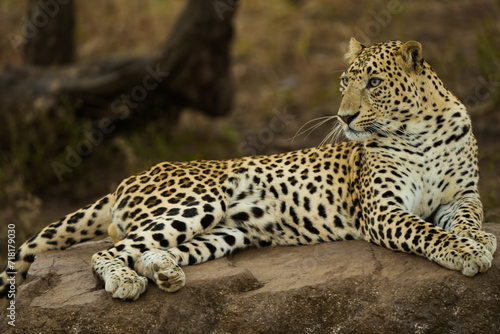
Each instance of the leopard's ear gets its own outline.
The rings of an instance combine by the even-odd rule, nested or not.
[[[409,72],[420,72],[423,66],[422,47],[420,43],[416,41],[408,41],[401,46],[401,55],[405,69]]]
[[[353,37],[352,37],[349,44],[349,49],[347,53],[345,54],[344,59],[350,64],[356,59],[365,47],[364,45],[359,42]]]

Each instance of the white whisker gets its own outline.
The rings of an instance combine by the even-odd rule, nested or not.
[[[315,119],[311,120],[307,122],[302,126],[299,129],[296,133],[291,139],[292,143],[298,136],[300,136],[307,133],[306,138],[305,136],[304,141],[310,134],[323,125],[328,122],[337,117],[335,116],[322,116],[324,117],[319,117]],[[314,124],[306,129],[303,128],[307,126],[307,125],[311,123],[316,121],[319,123]]]
[[[327,135],[320,143],[318,146],[318,147],[325,146],[323,145],[334,143],[338,141],[339,137],[342,133],[342,127],[340,123],[337,123],[333,128]]]

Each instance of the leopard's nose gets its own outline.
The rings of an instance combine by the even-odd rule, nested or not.
[[[358,116],[360,112],[358,111],[357,113],[353,114],[343,115],[339,115],[339,117],[342,121],[348,125]]]

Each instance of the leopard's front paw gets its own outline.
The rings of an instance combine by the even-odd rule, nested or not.
[[[178,264],[175,258],[171,254],[166,251],[156,249],[152,249],[143,253],[135,263],[135,268],[137,272],[151,279],[163,290],[169,292],[174,292],[185,286],[185,274]]]
[[[182,269],[178,265],[172,266],[169,264],[164,263],[156,264],[156,262],[153,266],[154,274],[154,280],[161,289],[170,292],[174,292],[184,287],[185,283],[185,275]]]
[[[449,241],[449,246],[437,253],[433,259],[433,260],[445,267],[454,270],[459,270],[466,276],[472,277],[478,273],[486,272],[491,266],[493,258],[491,252],[482,244],[467,238],[457,238]]]
[[[118,298],[124,300],[137,300],[142,293],[146,291],[148,281],[146,277],[138,275],[135,271],[128,267],[123,267],[118,270],[109,273],[105,279],[105,290],[111,293],[113,298]]]
[[[497,246],[497,242],[496,237],[494,234],[485,232],[481,230],[468,230],[464,231],[461,231],[457,233],[457,235],[463,237],[475,240],[477,242],[485,246],[488,251],[492,254],[494,254],[496,250]]]

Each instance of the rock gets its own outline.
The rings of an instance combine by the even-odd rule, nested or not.
[[[146,292],[135,302],[115,300],[94,280],[90,268],[90,259],[92,254],[111,245],[109,239],[77,245],[65,251],[56,251],[40,254],[31,267],[27,282],[19,288],[16,301],[16,332],[23,333],[308,333],[498,333],[500,329],[500,255],[495,257],[493,267],[486,273],[469,279],[458,272],[445,269],[421,257],[395,252],[360,241],[348,241],[308,246],[245,250],[235,255],[199,265],[184,268],[187,278],[186,287],[172,294],[161,291],[151,282]],[[485,224],[485,229],[500,237],[500,224]],[[15,332],[2,315],[0,332]]]

